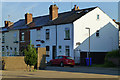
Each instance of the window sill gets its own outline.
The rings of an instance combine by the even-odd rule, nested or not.
[[[96,19],[96,21],[100,21],[100,19]]]
[[[66,38],[63,40],[70,40],[70,38]]]
[[[98,38],[100,38],[100,36],[95,36]]]
[[[46,57],[49,57],[49,55],[46,55]]]

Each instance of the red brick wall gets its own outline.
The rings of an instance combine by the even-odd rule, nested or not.
[[[20,34],[19,32],[20,38],[20,43],[19,47],[20,55],[24,55],[23,50],[24,52],[24,50],[30,43],[30,30],[20,30]],[[21,36],[22,32],[24,32],[24,41],[22,41],[22,34]]]
[[[25,23],[28,24],[32,22],[33,21],[32,16],[32,14],[31,13],[27,13],[26,15],[25,13]]]
[[[49,15],[51,21],[52,20],[53,20],[57,18],[58,16],[58,7],[55,5],[51,5],[49,9],[49,13],[50,17]]]

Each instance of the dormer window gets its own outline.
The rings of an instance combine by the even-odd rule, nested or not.
[[[96,33],[96,37],[99,37],[99,30],[97,30]]]

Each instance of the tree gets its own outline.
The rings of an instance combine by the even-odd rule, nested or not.
[[[24,50],[25,55],[24,60],[27,65],[30,65],[30,67],[33,66],[35,66],[37,62],[37,57],[36,48],[34,48],[31,44],[29,45],[28,45],[27,49]]]

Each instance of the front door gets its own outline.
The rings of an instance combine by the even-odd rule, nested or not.
[[[53,54],[52,58],[55,59],[56,55],[56,46],[53,46],[52,49],[52,54]]]

